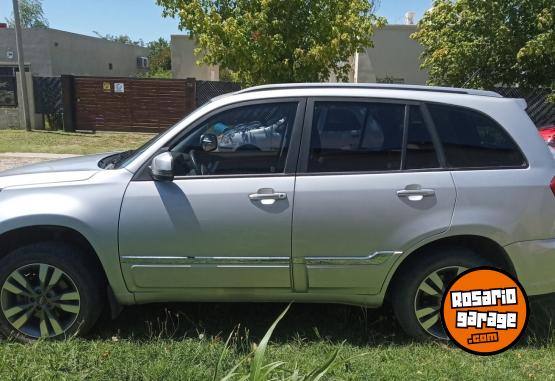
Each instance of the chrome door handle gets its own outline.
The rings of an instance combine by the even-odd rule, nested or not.
[[[401,198],[407,198],[411,201],[419,201],[423,199],[425,197],[430,197],[435,196],[435,190],[433,189],[402,189],[404,190],[399,190],[396,192],[398,197]]]
[[[254,193],[249,195],[249,199],[252,201],[273,200],[284,200],[287,198],[287,194],[283,192],[276,192],[272,189],[263,188],[258,190],[257,193]]]

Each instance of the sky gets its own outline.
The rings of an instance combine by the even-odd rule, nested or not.
[[[128,35],[134,40],[152,41],[162,37],[169,39],[171,34],[180,34],[177,20],[162,17],[162,8],[156,5],[155,0],[43,0],[43,7],[46,18],[49,20],[51,28],[82,34],[94,36],[93,30],[103,35],[108,34],[117,35],[124,34]],[[403,18],[406,11],[416,11],[417,21],[431,5],[432,0],[381,0],[377,12],[379,16],[385,16],[390,24],[396,24],[403,23]],[[11,15],[12,9],[12,0],[0,0],[0,22]]]

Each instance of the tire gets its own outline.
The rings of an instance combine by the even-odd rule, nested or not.
[[[393,285],[392,298],[392,306],[398,322],[407,334],[418,340],[449,340],[442,326],[440,308],[442,296],[446,288],[457,275],[468,269],[483,266],[494,266],[475,252],[465,248],[452,247],[437,249],[421,254],[416,262],[412,262],[410,266],[405,267],[396,279],[396,284]]]
[[[0,332],[7,337],[24,342],[31,342],[40,338],[61,339],[77,335],[84,335],[94,326],[104,308],[106,284],[102,271],[93,259],[75,247],[55,242],[43,242],[16,249],[0,260]]]

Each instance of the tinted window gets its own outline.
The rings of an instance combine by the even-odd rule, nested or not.
[[[400,170],[404,112],[404,106],[399,104],[351,102],[316,102],[314,111],[308,172],[378,171]]]
[[[179,176],[220,175],[245,174],[267,174],[283,172],[291,133],[297,109],[297,103],[276,103],[240,107],[223,112],[211,118],[177,144],[171,150],[176,158],[174,172]]]
[[[407,134],[406,159],[404,169],[430,169],[440,167],[436,152],[430,132],[425,122],[419,107],[417,106],[410,106],[409,111],[409,120]]]
[[[444,149],[448,167],[459,168],[492,167],[512,167],[525,165],[525,160],[515,143],[503,128],[491,119],[480,113],[466,109],[452,106],[428,105],[431,114]]]

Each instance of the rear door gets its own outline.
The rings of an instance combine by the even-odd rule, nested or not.
[[[295,290],[315,292],[326,289],[348,289],[362,293],[378,293],[395,258],[416,242],[447,230],[453,213],[455,198],[455,189],[450,173],[442,169],[442,157],[437,137],[424,116],[425,109],[417,103],[381,100],[320,98],[310,100],[308,104],[296,185],[293,219],[292,254],[295,265],[294,278]]]

